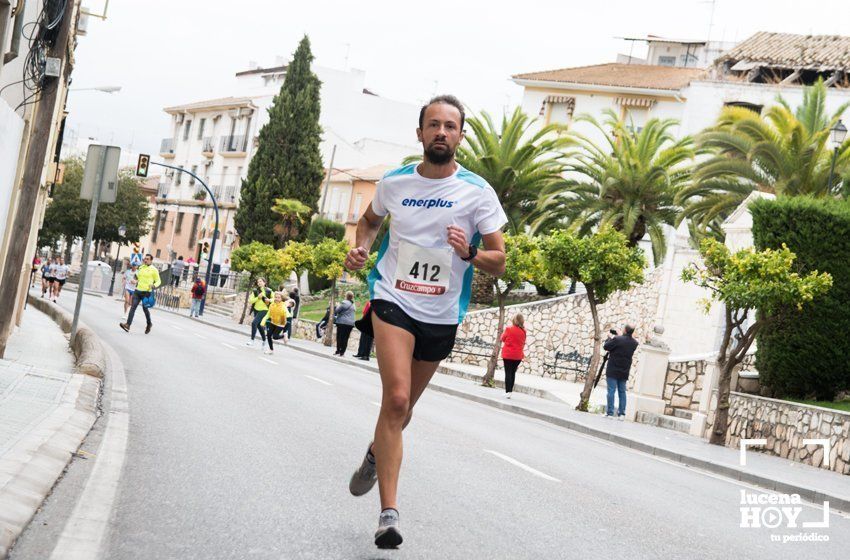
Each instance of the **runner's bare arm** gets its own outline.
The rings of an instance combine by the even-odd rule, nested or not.
[[[349,251],[345,261],[345,267],[349,270],[359,270],[364,266],[369,255],[368,249],[372,246],[379,231],[384,218],[375,214],[370,203],[358,223],[356,231],[356,236],[355,247]]]
[[[505,247],[504,240],[501,230],[482,236],[483,247],[470,262],[483,271],[494,276],[501,276],[505,271]],[[469,254],[469,242],[463,229],[457,226],[452,225],[447,227],[448,233],[448,243],[461,258],[467,258]]]

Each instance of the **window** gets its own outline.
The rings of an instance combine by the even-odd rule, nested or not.
[[[676,66],[676,56],[658,56],[658,65],[663,66],[668,66],[672,67]]]
[[[181,166],[177,166],[179,167],[175,180],[175,185],[180,185],[182,180],[183,168],[182,164]]]
[[[200,214],[193,214],[192,226],[189,238],[189,249],[195,247],[198,228],[198,224],[200,219]]]
[[[155,222],[151,232],[151,240],[155,243],[157,239],[159,229],[160,217],[160,213],[156,211],[154,221]]]
[[[234,183],[235,185],[239,185],[240,183],[243,167],[239,166],[237,169],[236,177]]]
[[[636,132],[640,132],[645,125],[649,117],[649,110],[645,107],[627,107],[625,110],[624,120],[626,125],[631,128]]]
[[[190,120],[186,120],[184,124],[183,140],[185,141],[188,140],[192,121]]]
[[[182,224],[185,213],[179,212],[177,215],[175,226],[175,233],[177,233],[181,232]]]
[[[205,128],[206,118],[201,118],[199,124],[197,137],[198,141],[203,139],[204,130]]]
[[[354,204],[352,208],[352,215],[349,217],[352,221],[357,219],[360,215],[363,196],[363,194],[358,192],[355,196]]]
[[[168,212],[164,210],[161,213],[161,217],[159,221],[159,230],[161,231],[165,229],[165,227],[167,219]]]
[[[745,108],[750,110],[757,114],[761,114],[762,108],[763,110],[763,105],[756,104],[740,101],[724,102],[724,106]]]
[[[220,183],[224,185],[228,185],[228,181],[229,167],[225,165],[222,169],[222,174]]]
[[[189,185],[191,186],[195,184],[196,180],[194,176],[190,176],[189,181]],[[192,174],[197,174],[197,170],[198,166],[197,165],[193,165],[191,169]]]
[[[161,249],[156,249],[156,258],[160,258],[161,254]]]

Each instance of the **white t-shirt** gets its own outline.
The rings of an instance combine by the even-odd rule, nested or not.
[[[57,280],[63,280],[67,279],[68,274],[69,270],[69,265],[60,264],[56,266],[55,271],[53,275]]]
[[[447,242],[447,226],[460,225],[473,245],[480,244],[481,236],[497,232],[508,222],[494,189],[480,177],[460,166],[452,176],[442,179],[427,179],[418,173],[416,163],[388,172],[377,186],[371,206],[378,216],[391,215],[389,231],[382,243],[376,264],[368,279],[371,297],[396,303],[411,317],[424,322],[438,324],[459,324],[465,316],[471,294],[473,267],[458,256]]]
[[[134,291],[137,285],[137,278],[136,273],[133,269],[128,269],[124,271],[124,281],[125,289],[129,291]]]

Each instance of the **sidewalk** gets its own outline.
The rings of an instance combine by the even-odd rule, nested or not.
[[[579,390],[578,384],[541,378],[526,373],[518,377],[513,399],[505,399],[503,391],[481,386],[479,381],[484,368],[448,364],[439,370],[429,386],[434,390],[560,426],[593,437],[688,466],[781,493],[799,494],[802,499],[818,504],[828,500],[831,508],[850,513],[850,478],[834,472],[764,454],[752,452],[748,454],[746,467],[740,466],[740,450],[708,444],[705,440],[682,433],[645,424],[607,419],[603,415],[577,412],[574,408]],[[334,349],[312,341],[294,339],[289,346],[301,351],[377,373],[377,365],[374,360],[367,362],[352,358],[332,356]],[[248,328],[223,318],[207,317],[193,320],[247,336]],[[600,389],[594,391],[592,402],[598,402]],[[566,385],[562,389],[554,384]]]
[[[60,476],[95,420],[99,381],[89,376],[74,372],[74,359],[65,336],[58,325],[45,314],[30,305],[25,312],[21,327],[14,331],[8,342],[5,358],[0,360],[0,557],[4,556],[35,513]]]

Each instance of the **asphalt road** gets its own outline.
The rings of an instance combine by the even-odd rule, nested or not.
[[[83,317],[122,358],[128,382],[130,430],[126,457],[103,549],[109,559],[378,558],[476,559],[481,558],[707,558],[745,557],[753,559],[844,557],[850,543],[850,518],[832,514],[829,528],[815,530],[830,542],[776,543],[770,534],[794,534],[813,530],[740,528],[740,491],[750,487],[580,435],[561,428],[443,394],[426,391],[405,434],[405,455],[400,488],[401,527],[406,541],[398,551],[377,551],[371,541],[379,511],[377,490],[360,499],[350,496],[346,486],[368,443],[378,411],[380,384],[376,374],[282,347],[270,358],[259,349],[243,347],[246,338],[155,309],[153,333],[144,336],[142,315],[129,335],[118,328],[120,304],[109,299],[85,296]],[[12,552],[14,560],[48,558],[89,473],[91,458],[76,461]],[[95,455],[108,415],[98,423],[84,449]],[[807,506],[800,519],[819,519],[822,512]],[[67,292],[60,303],[71,308],[75,293]]]

